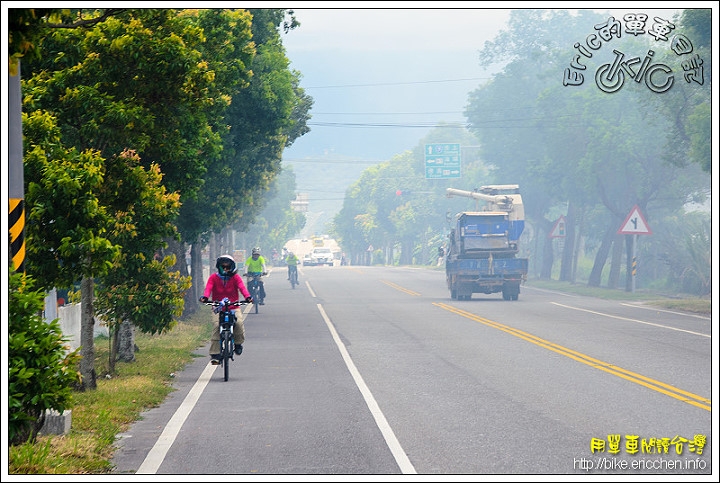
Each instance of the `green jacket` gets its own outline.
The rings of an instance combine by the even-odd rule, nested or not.
[[[263,256],[259,256],[257,259],[253,259],[252,256],[247,259],[245,263],[246,269],[246,273],[259,273],[266,272],[266,264],[265,260]]]

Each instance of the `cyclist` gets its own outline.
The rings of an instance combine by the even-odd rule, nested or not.
[[[251,256],[245,261],[245,275],[251,277],[259,274],[263,275],[267,275],[266,263],[264,257],[261,256],[260,249],[257,247],[252,249]],[[260,278],[259,283],[259,296],[258,305],[264,305],[264,301],[266,294],[263,281]]]
[[[250,304],[252,299],[241,277],[236,270],[236,263],[231,255],[223,255],[217,258],[216,265],[217,273],[210,274],[205,289],[200,301],[205,303],[211,300],[219,301],[226,297],[232,302],[240,301],[240,294]],[[216,323],[211,337],[210,354],[212,364],[217,366],[220,362],[220,331],[219,324]],[[235,339],[235,352],[238,356],[242,353],[245,340],[245,333],[242,317],[236,317],[233,330]]]
[[[285,260],[288,267],[288,280],[290,280],[294,271],[297,276],[297,267],[299,262],[299,258],[293,252],[289,252]]]

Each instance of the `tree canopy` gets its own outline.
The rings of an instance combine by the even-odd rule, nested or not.
[[[11,56],[16,61],[22,57],[22,80],[26,198],[30,222],[27,229],[28,271],[39,274],[45,287],[70,287],[82,278],[98,278],[98,309],[112,323],[129,320],[142,330],[152,333],[169,330],[183,309],[183,295],[189,287],[189,279],[177,271],[178,255],[164,250],[179,239],[193,243],[230,225],[249,226],[265,204],[265,196],[280,171],[281,152],[290,142],[308,131],[306,124],[312,101],[299,86],[300,73],[291,71],[277,29],[290,30],[299,26],[291,11],[228,9],[11,9]],[[184,264],[185,250],[179,249]]]
[[[497,70],[490,80],[470,93],[465,113],[478,150],[463,150],[462,175],[454,184],[467,191],[486,184],[520,184],[528,224],[520,249],[530,256],[535,275],[548,279],[553,273],[554,241],[547,237],[560,214],[568,221],[561,257],[560,279],[574,282],[578,258],[584,249],[597,253],[588,283],[599,286],[604,275],[609,286],[615,285],[622,270],[619,264],[624,237],[616,235],[620,224],[636,204],[658,229],[642,246],[645,283],[662,272],[672,284],[666,255],[670,239],[677,253],[688,251],[683,245],[697,247],[691,240],[705,237],[702,224],[683,227],[681,238],[665,230],[678,225],[666,222],[692,210],[690,203],[705,203],[710,190],[710,78],[706,68],[710,60],[706,34],[709,23],[708,11],[686,10],[672,21],[677,33],[692,39],[696,52],[706,64],[704,83],[683,75],[684,69],[667,41],[653,59],[674,66],[675,85],[668,91],[657,95],[643,84],[626,80],[624,89],[609,95],[594,86],[591,70],[583,71],[588,83],[580,87],[563,85],[563,71],[578,52],[575,43],[621,20],[596,11],[534,10],[513,10],[508,27],[484,45],[478,56],[480,65]],[[367,170],[347,192],[343,208],[334,220],[334,229],[345,247],[361,253],[369,244],[387,251],[403,248],[398,260],[422,260],[422,252],[447,226],[445,213],[455,211],[442,196],[446,183],[423,179],[421,145],[417,147],[418,156],[401,155]],[[655,40],[626,34],[612,38],[613,48],[645,54],[649,48],[659,48]],[[694,266],[686,271],[706,279],[703,256],[682,257]],[[422,142],[456,142],[457,137],[444,132]],[[614,57],[612,47],[605,53],[596,52],[592,60],[599,65]],[[390,191],[414,191],[422,196],[389,197]],[[476,163],[465,163],[470,152],[478,157]],[[612,252],[611,271],[603,270]]]

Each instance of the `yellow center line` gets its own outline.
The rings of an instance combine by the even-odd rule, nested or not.
[[[675,387],[594,358],[589,356],[553,343],[523,331],[487,319],[443,303],[433,303],[435,306],[497,329],[582,363],[669,396],[705,410],[711,411],[711,400]]]
[[[420,296],[421,294],[404,288],[394,283],[382,280],[382,284],[383,283],[395,289],[403,292],[413,296]]]

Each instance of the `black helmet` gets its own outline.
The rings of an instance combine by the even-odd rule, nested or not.
[[[256,255],[254,254],[260,255],[260,248],[258,247],[256,247],[252,249],[251,255]]]
[[[236,273],[236,263],[231,255],[223,255],[218,257],[216,263],[216,267],[218,271],[219,275],[224,276],[228,275],[232,275]],[[229,265],[230,271],[226,273],[222,265]]]

